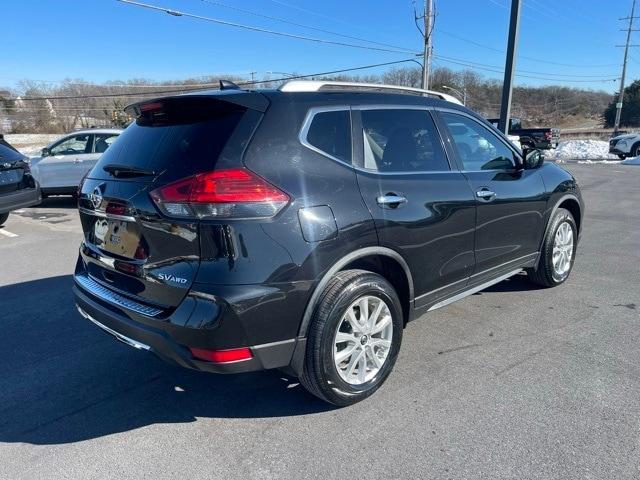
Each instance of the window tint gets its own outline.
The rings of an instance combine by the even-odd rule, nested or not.
[[[442,148],[437,131],[429,113],[424,110],[398,109],[383,109],[379,110],[363,110],[361,114],[362,118],[364,143],[364,165],[366,169],[384,172],[398,172],[445,171],[450,169]]]
[[[515,154],[491,131],[477,122],[465,116],[448,113],[440,113],[448,127],[465,170],[471,171],[513,169],[516,164]]]
[[[24,158],[25,157],[10,145],[2,140],[0,140],[0,163],[11,162]]]
[[[306,136],[306,142],[325,153],[348,163],[351,163],[351,135],[350,112],[346,110],[338,111],[319,112],[314,115]]]
[[[83,134],[70,137],[60,142],[51,149],[51,155],[74,155],[88,153],[87,149],[90,136],[89,134]]]
[[[96,134],[94,144],[94,153],[104,153],[109,146],[115,141],[118,136],[117,134]]]
[[[113,143],[101,156],[90,178],[113,179],[102,167],[109,164],[122,164],[133,167],[161,172],[161,181],[169,181],[212,170],[218,165],[235,162],[240,153],[235,156],[236,149],[241,152],[261,114],[257,112],[214,99],[184,96],[185,97],[164,100],[161,106],[158,102],[151,105],[155,108],[147,109],[126,129],[116,138],[109,138],[104,141]]]

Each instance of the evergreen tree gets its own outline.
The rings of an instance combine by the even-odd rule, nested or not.
[[[620,126],[634,127],[640,125],[640,80],[636,80],[624,90],[624,102],[621,114]],[[618,95],[616,94],[612,102],[607,107],[604,113],[604,119],[607,127],[613,127],[615,122],[616,108],[616,104],[618,101]]]

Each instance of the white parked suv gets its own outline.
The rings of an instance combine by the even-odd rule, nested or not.
[[[612,138],[609,143],[609,153],[616,154],[620,159],[624,159],[628,157],[636,157],[640,156],[640,133],[633,133],[629,134],[623,134]]]
[[[41,156],[31,158],[31,170],[34,177],[40,184],[43,197],[54,194],[76,194],[79,183],[84,176],[96,163],[104,151],[115,141],[123,130],[117,129],[101,129],[93,128],[73,132],[58,139],[42,150]]]

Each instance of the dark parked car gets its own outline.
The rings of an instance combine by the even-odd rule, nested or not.
[[[348,84],[324,82],[289,82],[276,91],[247,91],[231,88],[144,101],[126,109],[136,120],[104,154],[80,187],[79,206],[84,235],[75,272],[75,297],[80,314],[121,341],[185,367],[211,372],[240,372],[278,368],[298,377],[310,392],[335,405],[350,405],[372,394],[386,379],[396,362],[405,324],[428,312],[524,271],[534,283],[550,287],[563,283],[571,272],[583,216],[583,204],[576,180],[559,166],[544,163],[538,150],[525,156],[476,114],[431,92],[378,86],[375,91]]]
[[[22,154],[8,143],[1,134],[0,137],[0,227],[7,221],[10,211],[34,205],[40,203],[40,192],[37,183],[31,175],[27,157]]]
[[[551,149],[557,147],[560,139],[560,130],[557,128],[523,128],[521,119],[513,117],[510,120],[509,131],[509,135],[519,136],[520,142],[523,149]],[[496,129],[499,123],[499,119],[490,119],[488,120]]]

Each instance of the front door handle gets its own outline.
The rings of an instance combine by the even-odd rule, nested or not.
[[[394,194],[390,192],[389,194],[378,196],[376,201],[380,207],[385,208],[396,208],[402,204],[407,203],[408,200],[403,196]]]
[[[486,200],[490,200],[496,197],[496,193],[492,191],[485,187],[481,189],[476,191],[476,196],[479,198]]]

